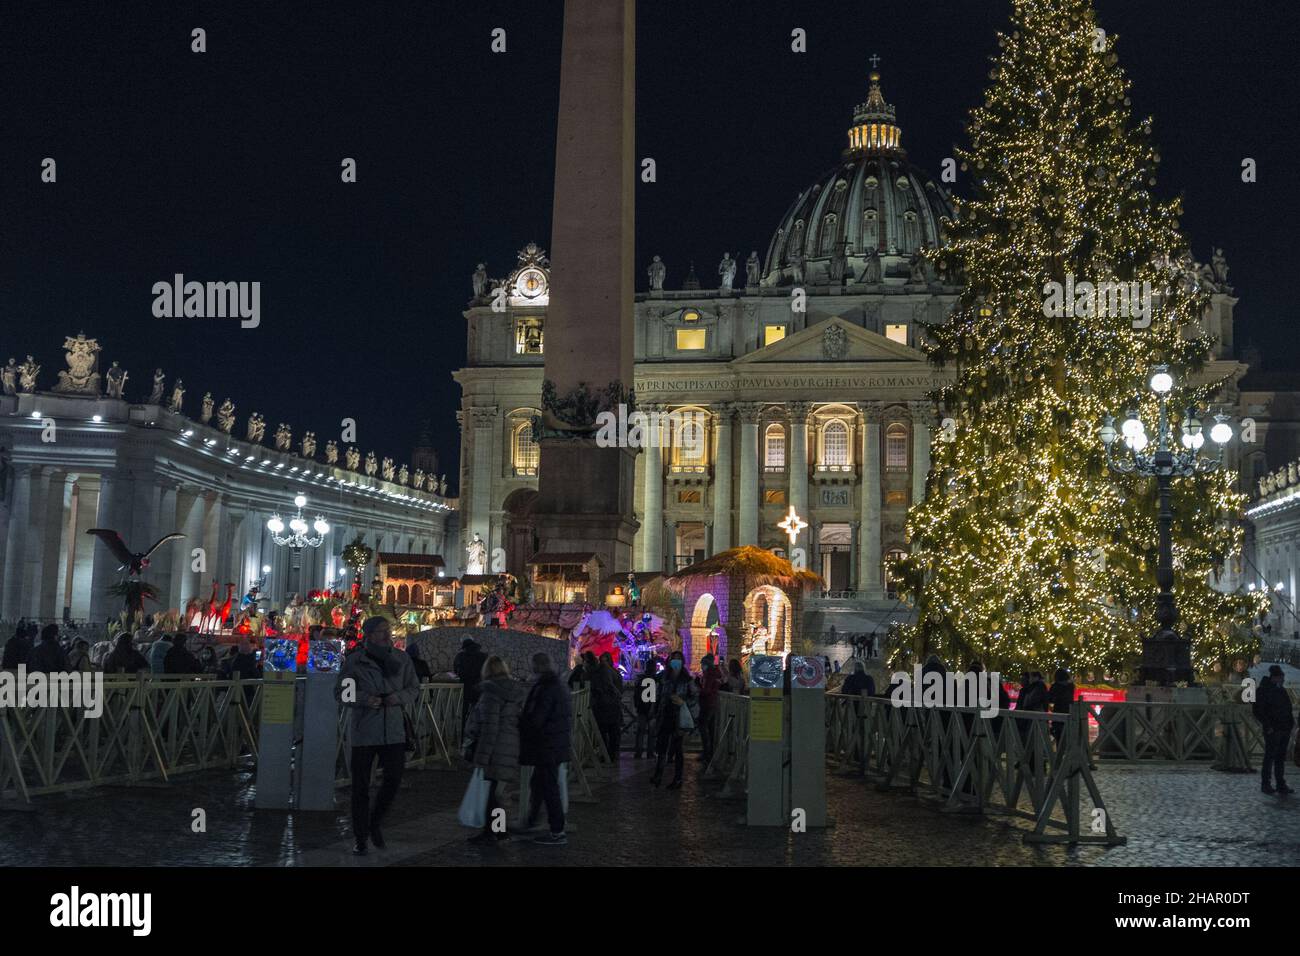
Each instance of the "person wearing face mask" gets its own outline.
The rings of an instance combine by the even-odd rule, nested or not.
[[[367,853],[367,840],[381,850],[385,845],[380,825],[390,808],[399,787],[405,762],[406,733],[402,707],[414,704],[419,696],[419,683],[409,656],[392,648],[390,623],[381,617],[371,617],[362,624],[363,640],[357,650],[345,657],[335,692],[342,705],[351,710],[351,786],[354,853],[361,855]],[[373,809],[370,805],[369,793],[371,774],[376,758],[382,770],[382,782]]]
[[[537,653],[531,658],[534,679],[519,715],[519,763],[534,767],[531,780],[529,809],[524,830],[533,830],[541,805],[545,803],[550,833],[534,837],[534,843],[556,846],[566,845],[565,818],[559,786],[559,766],[569,760],[573,720],[569,691],[560,681],[547,654]]]
[[[657,697],[657,754],[656,767],[650,782],[657,787],[661,782],[666,759],[671,756],[674,762],[674,780],[668,784],[668,790],[681,788],[684,765],[683,742],[698,721],[698,692],[693,678],[685,665],[683,653],[675,650],[670,656],[667,667],[661,676]]]

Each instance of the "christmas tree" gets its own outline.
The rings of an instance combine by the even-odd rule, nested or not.
[[[1144,635],[1154,630],[1157,537],[1154,481],[1108,472],[1097,428],[1104,416],[1153,402],[1147,383],[1155,365],[1168,364],[1177,384],[1172,407],[1204,406],[1220,384],[1198,376],[1214,344],[1197,325],[1209,302],[1179,231],[1180,200],[1162,201],[1151,193],[1160,156],[1151,141],[1151,120],[1133,121],[1128,82],[1114,53],[1115,39],[1099,30],[1089,0],[1016,0],[1011,30],[1000,37],[984,105],[971,112],[969,149],[959,150],[970,198],[956,203],[945,246],[932,254],[940,270],[966,288],[946,324],[930,329],[929,357],[948,377],[935,397],[945,422],[935,433],[927,497],[908,514],[913,552],[898,568],[918,609],[917,646],[959,664],[974,655],[996,668],[1065,666],[1094,674],[1132,672]],[[1230,472],[1175,481],[1175,595],[1198,671],[1245,650],[1245,624],[1256,609],[1252,597],[1218,592],[1210,585],[1218,567],[1240,547],[1242,497],[1233,492]]]

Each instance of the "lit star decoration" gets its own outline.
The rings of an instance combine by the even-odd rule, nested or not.
[[[777,524],[777,527],[785,531],[790,541],[790,545],[793,550],[798,536],[801,531],[808,526],[806,522],[798,516],[792,504],[790,505],[788,514],[782,521]]]
[[[1157,528],[1153,482],[1109,474],[1095,424],[1113,408],[1155,409],[1146,384],[1155,365],[1168,365],[1178,383],[1171,406],[1207,405],[1221,384],[1197,373],[1212,354],[1213,341],[1198,321],[1210,305],[1209,294],[1177,267],[1188,246],[1179,231],[1180,200],[1160,201],[1150,192],[1160,158],[1151,141],[1151,120],[1132,120],[1128,80],[1118,64],[1113,35],[1099,33],[1090,0],[1015,0],[1011,29],[1000,37],[984,102],[970,114],[970,148],[959,151],[966,195],[943,225],[945,246],[929,254],[963,291],[946,324],[930,327],[926,351],[949,380],[932,397],[956,427],[934,440],[926,497],[908,513],[908,534],[914,551],[895,566],[919,612],[909,651],[938,653],[957,666],[978,655],[992,671],[1029,665],[1116,674],[1133,668],[1143,635],[1155,630]],[[1233,492],[1231,471],[1180,479],[1174,489],[1174,557],[1178,606],[1197,670],[1249,653],[1249,620],[1261,607],[1255,595],[1220,592],[1211,586],[1221,566],[1241,549],[1243,496]],[[1045,317],[1046,283],[1063,283],[1070,274],[1078,281],[1150,283],[1149,324],[1113,308],[1084,309],[1062,318]]]

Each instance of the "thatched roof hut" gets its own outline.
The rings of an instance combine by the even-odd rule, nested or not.
[[[743,546],[722,552],[675,573],[667,579],[666,586],[682,597],[684,613],[683,649],[692,668],[706,652],[728,657],[746,658],[750,653],[786,653],[794,649],[802,631],[802,606],[805,589],[822,584],[819,576],[810,571],[794,568],[787,559],[755,546]]]
[[[751,587],[767,584],[785,588],[821,587],[821,577],[812,571],[794,568],[790,561],[768,550],[752,546],[741,546],[717,554],[703,561],[692,564],[670,576],[667,583],[681,593],[690,580],[721,575],[746,579]]]

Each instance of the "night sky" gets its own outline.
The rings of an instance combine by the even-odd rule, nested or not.
[[[549,247],[562,2],[556,0],[379,2],[6,2],[0,10],[0,360],[32,352],[43,365],[42,388],[63,368],[62,336],[84,330],[102,343],[101,369],[114,359],[131,371],[127,397],[142,399],[156,365],[184,378],[193,415],[204,391],[236,401],[240,435],[248,412],[317,432],[323,446],[345,416],[359,421],[358,446],[406,461],[423,419],[431,419],[443,469],[456,481],[458,391],[449,374],[465,360],[464,309],[476,261],[504,277],[529,239]],[[711,279],[724,250],[740,260],[766,244],[795,194],[838,161],[853,106],[865,98],[869,55],[880,54],[885,98],[896,106],[908,158],[936,176],[988,82],[988,58],[1011,9],[1008,0],[913,0],[907,3],[642,0],[638,28],[638,155],[656,158],[659,182],[638,186],[637,277],[654,253],[668,264],[667,288],[679,288],[692,259],[702,280]],[[1270,372],[1296,368],[1300,348],[1291,330],[1295,286],[1297,44],[1300,20],[1295,3],[1197,0],[1098,0],[1102,27],[1120,35],[1120,62],[1134,81],[1134,112],[1153,115],[1163,159],[1159,191],[1186,196],[1183,227],[1199,260],[1223,246],[1239,298],[1237,338],[1261,346]],[[244,331],[234,319],[154,319],[151,286],[179,272],[194,280],[262,282],[262,326]],[[1249,155],[1260,164],[1257,184],[1241,183],[1241,160]],[[793,27],[808,30],[808,53],[789,52]],[[358,160],[358,183],[339,181],[344,156]],[[505,27],[509,52],[490,53],[490,32]],[[57,159],[58,183],[40,182],[40,162]],[[190,52],[192,28],[207,29],[207,53]]]

